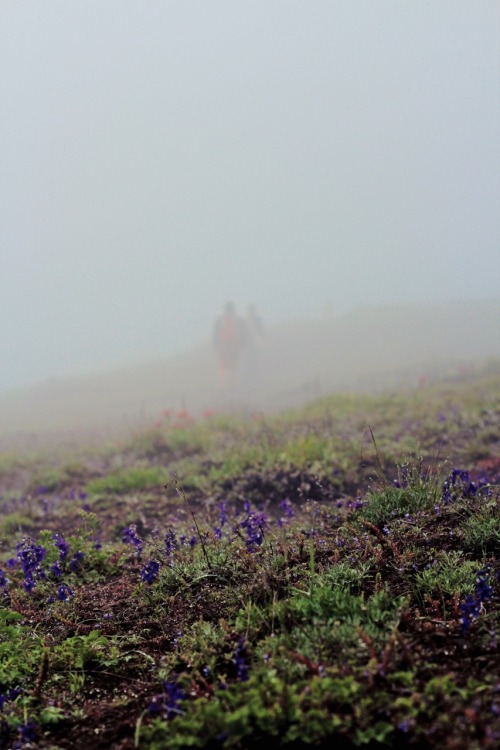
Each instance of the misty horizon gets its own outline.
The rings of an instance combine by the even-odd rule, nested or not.
[[[213,322],[229,299],[242,311],[254,303],[268,325],[329,315],[340,318],[356,310],[390,305],[468,303],[500,299],[500,6],[494,1],[402,5],[394,0],[350,2],[186,3],[87,0],[81,4],[20,0],[0,6],[0,393],[60,377],[95,373],[141,362],[173,357],[210,342]]]

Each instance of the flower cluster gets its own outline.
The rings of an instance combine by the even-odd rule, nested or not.
[[[160,565],[158,561],[154,560],[150,560],[144,567],[141,573],[141,579],[150,585],[157,579],[159,573]]]
[[[240,637],[232,658],[232,662],[236,672],[236,678],[242,681],[248,680],[248,666],[246,662],[247,651],[246,647],[245,638]]]
[[[24,575],[23,588],[30,594],[35,587],[38,580],[44,580],[46,576],[41,564],[46,556],[46,550],[31,538],[25,538],[16,546],[17,552],[17,558],[21,565]]]
[[[225,501],[218,503],[219,515],[219,524],[214,527],[214,534],[217,539],[220,539],[222,536],[222,531],[223,527],[227,524],[228,520]]]
[[[245,530],[246,534],[246,547],[249,552],[255,552],[258,547],[262,545],[264,538],[263,528],[267,523],[267,516],[262,512],[257,512],[249,510],[246,518],[239,524],[241,528]]]
[[[59,558],[62,563],[65,560],[69,553],[69,545],[58,533],[54,533],[52,538],[53,538],[55,546],[59,549]]]
[[[127,544],[131,544],[136,547],[137,551],[137,557],[140,559],[142,555],[143,546],[143,542],[141,538],[137,535],[136,530],[136,526],[132,524],[124,530],[122,538],[123,543]]]
[[[162,715],[169,719],[171,719],[178,715],[183,713],[180,707],[180,703],[188,697],[182,687],[178,683],[176,674],[171,679],[163,683],[165,693],[159,696],[154,697],[148,707],[149,712],[154,715]]]
[[[11,688],[4,694],[0,694],[0,710],[3,710],[5,704],[9,702],[13,701],[21,694],[22,690],[19,688]]]
[[[462,633],[466,634],[471,624],[473,619],[478,617],[481,614],[483,602],[491,598],[493,592],[493,588],[490,583],[491,570],[489,565],[476,573],[476,586],[475,593],[467,596],[464,602],[459,606],[462,613]]]
[[[168,558],[172,557],[174,551],[179,550],[179,543],[177,539],[175,531],[173,529],[169,529],[166,533],[164,541],[166,554]]]
[[[0,570],[0,589],[2,589],[4,594],[5,593],[6,593],[8,585],[8,579],[5,573],[1,568]]]
[[[471,479],[468,471],[462,469],[454,468],[444,482],[442,486],[442,496],[444,504],[448,504],[458,497],[472,498],[477,494],[478,487]]]
[[[280,502],[280,507],[283,511],[283,516],[277,520],[277,524],[280,528],[291,520],[295,515],[295,513],[293,505],[288,498],[286,498]]]

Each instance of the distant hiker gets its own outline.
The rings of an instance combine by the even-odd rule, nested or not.
[[[242,362],[243,377],[245,389],[248,391],[248,395],[255,394],[258,389],[260,378],[262,351],[264,340],[264,328],[262,320],[254,304],[250,304],[247,308],[245,320],[247,333],[247,339],[245,349],[243,353]]]
[[[214,326],[213,343],[217,358],[219,383],[222,387],[227,388],[235,385],[239,365],[242,352],[247,342],[247,329],[244,320],[237,314],[233,303],[227,302],[223,312],[217,319]]]
[[[250,304],[247,309],[246,321],[250,346],[257,347],[261,345],[264,334],[263,322],[261,317],[257,311],[254,304]]]

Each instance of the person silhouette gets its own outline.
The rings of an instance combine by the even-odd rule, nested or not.
[[[247,327],[244,320],[236,311],[234,303],[227,302],[222,313],[215,321],[213,335],[213,344],[217,359],[218,378],[221,388],[228,389],[236,384],[241,355],[247,342]]]

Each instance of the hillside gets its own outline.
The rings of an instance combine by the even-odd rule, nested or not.
[[[252,750],[263,745],[290,750],[492,750],[499,747],[500,601],[500,370],[500,366],[453,383],[449,378],[398,392],[334,394],[279,414],[210,416],[176,425],[179,415],[107,445],[0,455],[0,747],[4,750]]]
[[[251,378],[242,373],[238,387],[230,393],[222,392],[217,384],[215,360],[209,344],[175,356],[111,371],[68,378],[56,378],[29,388],[0,394],[0,439],[4,444],[36,439],[41,434],[78,431],[118,432],[136,427],[156,418],[163,409],[187,409],[194,413],[205,410],[274,411],[290,406],[297,406],[316,396],[341,390],[373,392],[417,383],[420,376],[430,379],[438,375],[460,373],[500,357],[500,303],[489,301],[435,306],[393,306],[359,309],[340,317],[288,321],[268,326]]]

